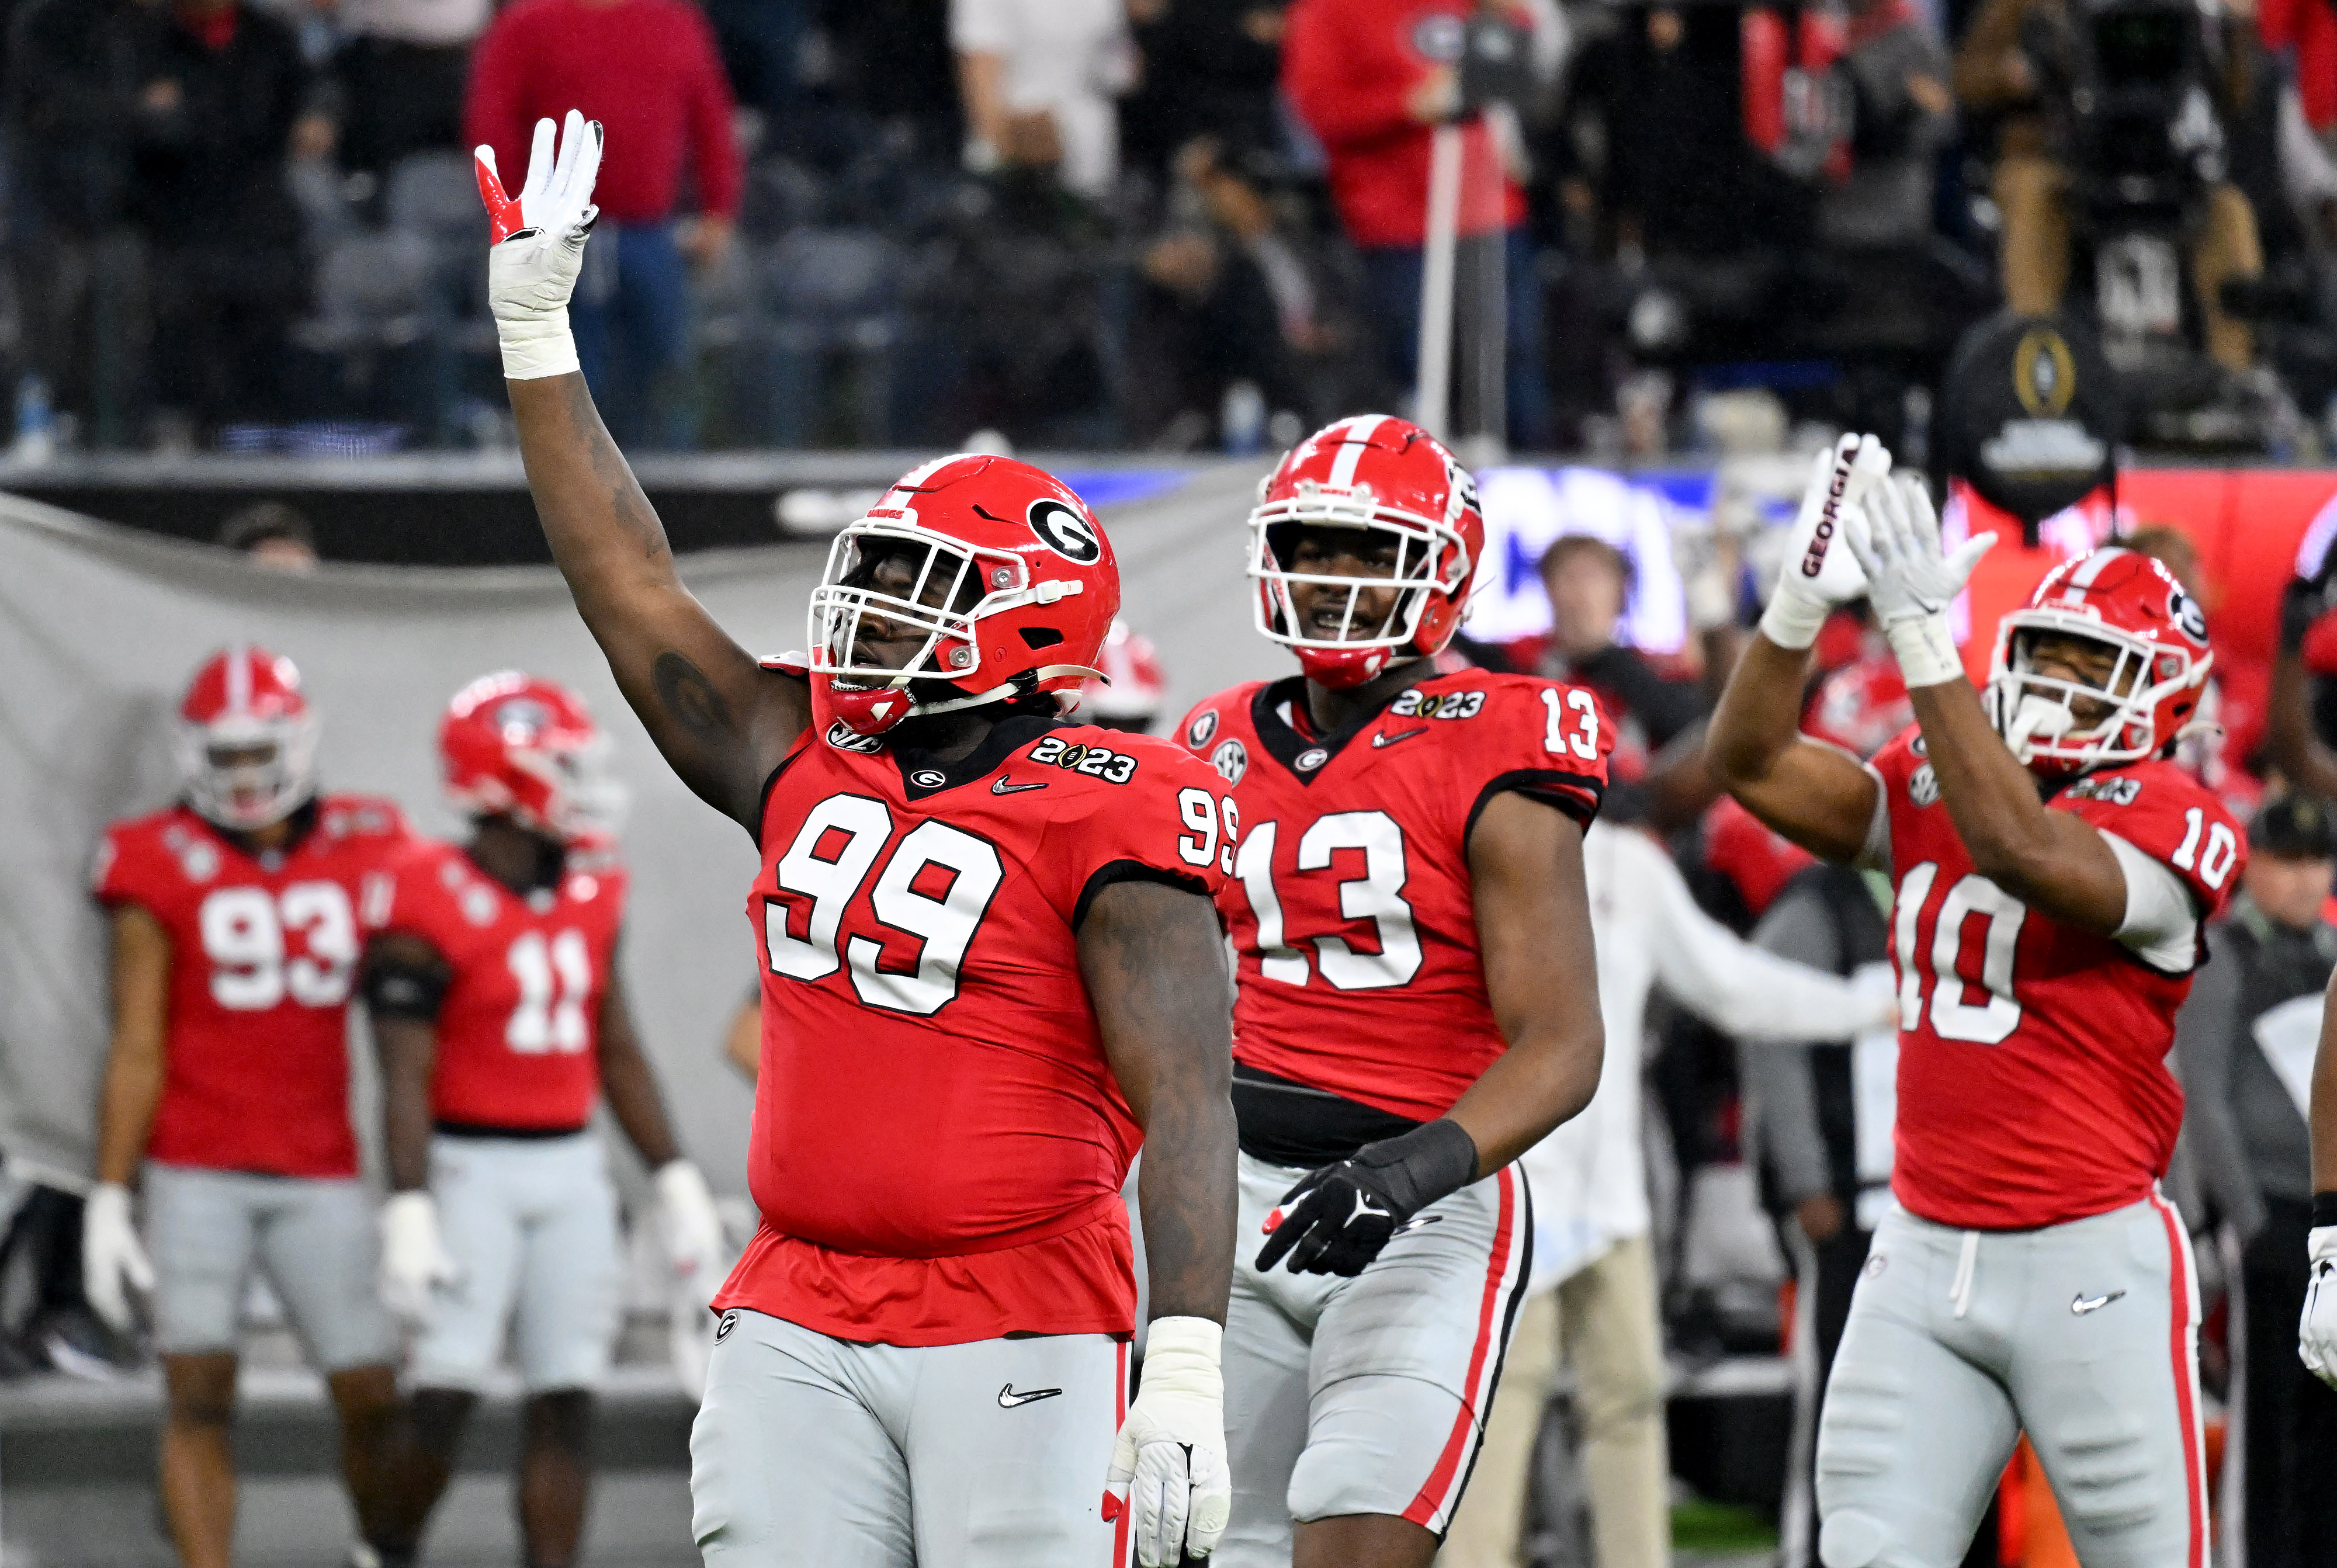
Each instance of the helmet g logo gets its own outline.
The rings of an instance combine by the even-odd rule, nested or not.
[[[1096,563],[1103,552],[1094,526],[1075,509],[1060,501],[1043,497],[1032,503],[1027,514],[1029,525],[1038,539],[1051,550],[1080,565]]]
[[[2178,588],[2170,592],[2168,609],[2169,619],[2186,638],[2204,648],[2208,642],[2208,632],[2204,612],[2196,602]]]

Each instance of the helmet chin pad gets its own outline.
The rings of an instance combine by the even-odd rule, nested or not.
[[[1409,650],[1383,645],[1360,645],[1348,649],[1298,646],[1295,650],[1305,678],[1330,690],[1346,690],[1365,684],[1385,671],[1401,655],[1407,658],[1413,656]]]

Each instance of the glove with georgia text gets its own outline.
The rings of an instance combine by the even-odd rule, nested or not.
[[[1439,1119],[1400,1136],[1364,1146],[1349,1158],[1316,1169],[1290,1189],[1267,1221],[1269,1234],[1255,1262],[1259,1272],[1268,1272],[1287,1255],[1289,1272],[1356,1276],[1419,1211],[1477,1179],[1478,1151],[1469,1134],[1451,1119]]]
[[[496,324],[505,377],[515,381],[576,372],[580,364],[568,320],[568,307],[580,274],[585,242],[599,213],[591,200],[603,150],[603,127],[570,110],[554,156],[554,124],[549,118],[537,121],[526,180],[516,200],[505,194],[492,146],[474,148],[476,181],[491,219],[488,304]]]
[[[1838,546],[1842,522],[1890,472],[1892,457],[1873,436],[1846,435],[1817,455],[1794,524],[1786,540],[1786,554],[1758,627],[1763,635],[1780,648],[1803,651],[1812,645],[1828,616],[1838,608],[1864,595],[1867,586],[1854,556]]]
[[[1115,1440],[1100,1512],[1108,1523],[1129,1512],[1137,1563],[1144,1568],[1177,1568],[1184,1557],[1205,1558],[1213,1552],[1230,1517],[1231,1486],[1224,1426],[1221,1325],[1205,1318],[1170,1315],[1149,1323],[1139,1387]]]

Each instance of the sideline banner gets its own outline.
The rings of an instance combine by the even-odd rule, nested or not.
[[[758,859],[747,833],[690,796],[651,749],[551,567],[328,566],[305,578],[263,573],[232,554],[93,522],[15,497],[0,502],[0,1150],[22,1173],[85,1180],[108,1026],[105,921],[85,893],[93,845],[105,822],[164,806],[176,791],[170,744],[177,699],[197,661],[226,642],[248,638],[295,660],[321,717],[323,787],[394,796],[425,831],[451,836],[462,829],[439,797],[434,735],[445,701],[472,677],[520,667],[575,686],[613,738],[612,769],[633,798],[622,845],[635,878],[622,960],[647,1047],[659,1066],[683,1140],[719,1190],[741,1192],[751,1093],[719,1057],[719,1033],[755,980],[755,949],[743,909]],[[1247,465],[1105,512],[1123,573],[1128,618],[1158,643],[1172,685],[1164,725],[1202,697],[1236,681],[1290,672],[1288,657],[1251,631],[1243,526],[1259,469]],[[826,554],[824,543],[684,555],[683,575],[732,636],[755,653],[801,647],[806,602]],[[372,1136],[370,1044],[357,1060],[360,1133]]]

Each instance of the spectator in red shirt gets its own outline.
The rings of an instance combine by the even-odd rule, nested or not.
[[[527,166],[534,122],[575,109],[607,126],[606,151],[595,191],[601,221],[572,305],[571,317],[583,374],[619,442],[683,448],[695,445],[689,400],[683,393],[689,356],[686,261],[703,267],[717,260],[729,241],[743,184],[742,162],[731,132],[732,98],[706,17],[687,0],[514,0],[491,22],[475,52],[464,117],[466,139],[492,146],[508,181],[520,179]],[[686,157],[700,206],[696,217],[676,220]]]
[[[1284,38],[1283,83],[1297,113],[1325,146],[1332,196],[1348,237],[1360,250],[1376,316],[1384,323],[1385,369],[1402,387],[1415,378],[1432,142],[1434,128],[1463,115],[1459,67],[1467,18],[1481,14],[1499,15],[1530,31],[1534,14],[1518,0],[1296,0],[1288,11]],[[1474,114],[1463,122],[1462,177],[1458,230],[1464,240],[1501,238],[1506,291],[1508,433],[1513,446],[1548,446],[1548,395],[1540,372],[1540,306],[1514,139],[1497,136],[1491,114]]]

